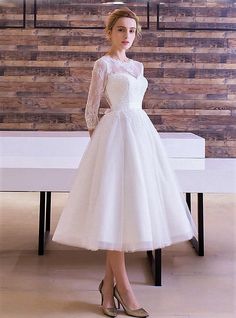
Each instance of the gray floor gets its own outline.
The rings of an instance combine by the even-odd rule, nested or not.
[[[41,317],[65,318],[76,317],[89,318],[103,316],[99,307],[100,299],[97,287],[103,275],[105,255],[103,251],[93,252],[61,245],[50,241],[48,245],[44,256],[37,256],[38,210],[39,193],[0,193],[0,239],[0,257],[1,293],[0,297],[1,311],[0,317]],[[152,286],[152,277],[146,256],[144,252],[130,253],[126,255],[127,265],[130,279],[139,301],[146,310],[150,312],[150,317],[161,318],[231,318],[236,317],[236,239],[235,231],[236,221],[236,198],[232,195],[212,195],[205,195],[205,247],[206,255],[202,257],[197,256],[188,241],[163,249],[163,287],[156,287]],[[51,233],[53,233],[61,211],[68,194],[53,194],[52,201],[53,208]],[[193,199],[194,215],[196,215],[196,198]],[[118,317],[127,317],[121,310]]]

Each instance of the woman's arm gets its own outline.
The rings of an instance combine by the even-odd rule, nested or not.
[[[105,88],[106,70],[106,66],[105,62],[101,60],[96,60],[93,67],[91,80],[88,95],[88,97],[85,109],[85,118],[87,126],[90,136],[91,137],[98,123],[98,110],[100,105],[100,101]]]

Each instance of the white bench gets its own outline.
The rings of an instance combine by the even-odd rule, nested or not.
[[[26,132],[2,131],[0,134],[0,149],[1,153],[0,170],[0,191],[15,192],[40,192],[39,233],[38,252],[39,256],[44,254],[44,245],[50,231],[51,197],[51,192],[66,192],[70,191],[71,187],[79,162],[90,139],[88,132]],[[216,192],[227,193],[236,192],[236,184],[234,172],[236,171],[236,159],[227,159],[205,158],[205,140],[201,137],[195,135],[191,133],[159,133],[162,139],[170,159],[172,165],[176,172],[178,180],[183,192],[186,192],[186,200],[191,209],[191,193],[196,192],[198,195],[198,238],[193,238],[192,243],[199,255],[204,256],[203,200],[203,193]],[[148,255],[154,269],[154,277],[155,285],[161,285],[161,249],[153,251],[148,251]]]

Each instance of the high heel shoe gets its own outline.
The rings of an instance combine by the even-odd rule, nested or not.
[[[116,307],[106,308],[105,309],[102,305],[103,305],[103,295],[102,291],[103,283],[103,279],[99,285],[99,288],[98,289],[101,294],[101,305],[103,310],[103,313],[108,316],[111,317],[116,317],[117,315],[117,311]]]
[[[142,308],[135,309],[133,310],[127,307],[124,303],[120,295],[116,286],[114,288],[114,296],[117,300],[118,304],[118,309],[120,308],[120,304],[121,304],[126,314],[130,316],[137,317],[147,317],[150,315]]]

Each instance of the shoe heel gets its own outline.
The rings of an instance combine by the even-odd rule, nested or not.
[[[113,308],[102,308],[103,310],[104,315],[111,317],[116,317],[117,315],[117,311],[116,307],[111,307]],[[99,285],[99,288],[98,289],[101,295],[101,307],[103,304],[103,294],[102,290],[103,284],[103,279]]]
[[[103,279],[99,285],[99,288],[98,289],[101,295],[101,307],[103,304],[103,293],[102,293]]]
[[[114,296],[117,300],[118,304],[118,308],[120,308],[120,304],[121,304],[126,314],[130,316],[144,318],[144,317],[148,317],[150,315],[142,308],[134,309],[134,310],[127,307],[124,303],[118,291],[116,285],[114,288]]]
[[[117,308],[120,309],[120,302],[117,298]]]

